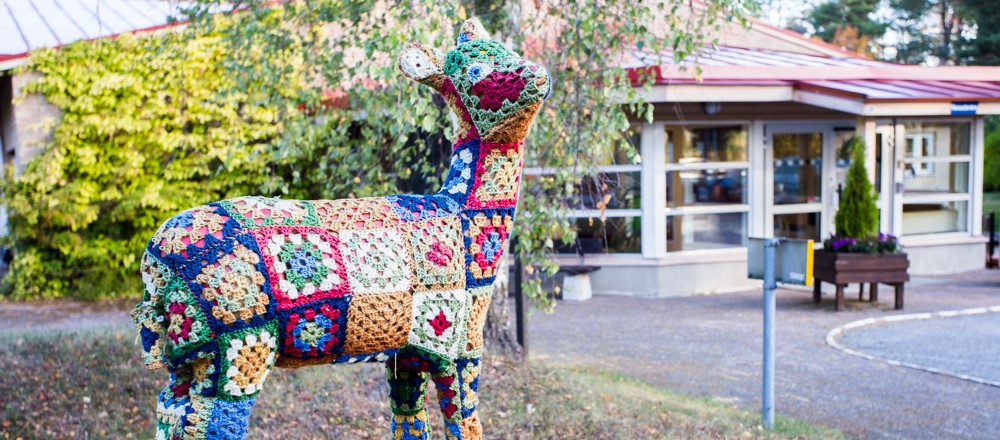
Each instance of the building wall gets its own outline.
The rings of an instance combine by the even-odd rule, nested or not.
[[[0,144],[3,148],[0,152],[0,165],[8,163],[8,151],[13,153],[14,139],[14,131],[15,127],[14,123],[13,104],[13,90],[12,85],[13,75],[9,72],[0,72]]]
[[[760,283],[746,278],[747,266],[745,261],[658,266],[604,266],[598,271],[591,274],[592,291],[597,294],[638,296],[645,297],[671,297],[719,293],[752,289],[760,287]]]
[[[22,96],[24,86],[39,78],[40,74],[36,72],[28,72],[12,76],[12,91],[14,98],[12,117],[9,125],[4,126],[5,140],[5,151],[4,163],[13,165],[18,172],[22,171],[29,161],[41,153],[52,138],[52,128],[62,115],[59,109],[45,100],[41,95],[33,94]]]
[[[986,256],[986,238],[971,236],[964,234],[954,234],[954,235],[905,238],[902,241],[910,262],[909,274],[918,276],[950,274],[982,269],[984,265]]]
[[[694,238],[692,248],[673,246],[667,239],[666,219],[676,219],[688,212],[724,213],[735,210],[738,204],[712,199],[703,204],[679,205],[678,184],[671,186],[664,174],[679,166],[666,156],[664,144],[674,150],[691,142],[674,128],[693,130],[708,126],[725,127],[737,124],[747,127],[748,145],[745,190],[747,194],[746,235],[765,238],[779,234],[776,216],[796,215],[816,208],[803,205],[822,205],[818,227],[809,222],[814,239],[821,240],[833,233],[838,189],[847,165],[837,165],[841,146],[853,132],[867,141],[870,178],[881,172],[881,230],[900,236],[911,263],[910,275],[937,275],[981,269],[986,250],[977,224],[982,200],[982,167],[983,141],[981,117],[974,121],[968,155],[958,155],[954,160],[969,164],[966,171],[953,171],[944,175],[912,176],[906,192],[895,192],[903,187],[904,124],[911,122],[924,123],[922,131],[935,130],[936,147],[943,152],[951,149],[948,124],[966,124],[973,119],[952,117],[889,119],[861,118],[795,103],[723,103],[720,113],[708,115],[700,103],[657,104],[653,123],[641,123],[641,249],[610,250],[584,257],[560,257],[563,264],[584,264],[602,267],[590,275],[593,291],[599,294],[659,297],[704,294],[760,288],[760,281],[747,279],[747,250],[729,239],[724,243]],[[816,202],[778,205],[773,180],[776,158],[769,154],[776,135],[788,133],[822,133],[822,191],[806,192],[822,194]],[[913,224],[896,224],[903,215],[904,197],[936,197],[941,194],[946,199],[968,200],[968,208],[928,211],[928,215],[957,212],[962,215],[945,223],[960,225],[942,234],[943,229],[923,230]],[[952,181],[969,181],[968,193],[941,192]],[[674,239],[688,225],[673,220]],[[939,172],[949,166],[946,162],[932,164]],[[709,168],[727,165],[707,160]],[[702,244],[722,244],[721,248],[711,248]],[[674,188],[673,199],[667,193],[667,188]],[[729,237],[730,228],[719,225]],[[697,174],[689,172],[689,179],[698,179]],[[877,168],[876,154],[883,159]],[[727,166],[736,166],[732,159]]]

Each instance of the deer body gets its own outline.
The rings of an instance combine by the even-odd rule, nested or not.
[[[492,287],[513,222],[520,179],[523,140],[550,86],[546,70],[517,56],[490,39],[476,18],[463,24],[458,46],[445,59],[433,49],[411,43],[400,54],[398,64],[406,75],[442,93],[458,123],[451,166],[443,188],[437,194],[308,201],[244,197],[197,206],[166,221],[148,244],[140,269],[147,291],[132,315],[140,331],[147,367],[167,367],[172,382],[161,392],[157,405],[157,439],[244,439],[252,407],[272,367],[297,367],[321,363],[386,362],[393,414],[392,439],[423,439],[429,436],[424,394],[430,381],[437,390],[447,438],[470,440],[482,438],[476,409],[483,330]]]

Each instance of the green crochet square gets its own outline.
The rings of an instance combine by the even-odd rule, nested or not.
[[[250,196],[218,202],[242,227],[248,229],[271,226],[319,226],[319,219],[313,206],[306,201]]]
[[[424,348],[433,352],[452,358],[456,357],[461,347],[465,345],[467,330],[467,316],[468,298],[464,289],[442,291],[413,292],[413,321],[408,342],[412,345]]]
[[[206,343],[211,341],[212,332],[200,303],[194,297],[190,288],[184,280],[177,276],[173,276],[161,290],[164,300],[164,309],[163,334],[164,346],[168,358],[176,358],[197,348]]]
[[[243,329],[220,336],[219,347],[221,358],[220,376],[218,393],[223,399],[235,401],[253,398],[261,389],[275,363],[278,352],[278,333],[277,321],[271,321],[260,327]]]

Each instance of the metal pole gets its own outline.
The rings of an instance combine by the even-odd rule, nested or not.
[[[776,288],[776,249],[779,244],[779,239],[767,239],[764,243],[764,284],[763,339],[763,372],[762,417],[764,426],[768,429],[772,429],[774,422],[774,341],[775,334],[774,319],[776,304],[774,289]]]
[[[516,248],[517,240],[515,235],[510,248],[514,254],[515,268],[514,278],[515,304],[516,338],[521,350],[521,359],[523,363],[527,363],[528,353],[527,318],[526,308],[527,304],[522,285],[524,272],[523,264]]]

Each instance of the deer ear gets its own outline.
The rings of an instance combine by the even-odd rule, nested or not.
[[[397,59],[397,65],[404,75],[420,82],[422,82],[437,75],[443,74],[444,59],[442,54],[434,48],[429,47],[416,43],[408,43],[399,53]]]
[[[458,44],[462,44],[477,39],[490,39],[490,36],[488,32],[477,17],[471,17],[463,23],[458,36]]]

